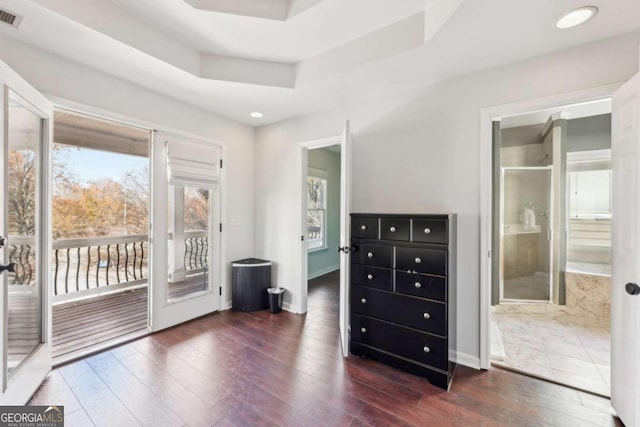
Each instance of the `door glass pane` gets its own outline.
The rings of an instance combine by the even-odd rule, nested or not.
[[[210,229],[211,215],[210,190],[202,188],[178,185],[170,185],[169,198],[169,219],[168,266],[168,301],[173,302],[195,293],[209,290]]]
[[[32,352],[42,343],[42,284],[40,279],[38,238],[40,234],[39,214],[40,170],[40,147],[42,138],[43,120],[24,105],[19,97],[10,92],[8,99],[8,156],[7,160],[8,174],[7,186],[8,226],[7,248],[9,261],[15,263],[15,272],[7,272],[8,300],[8,372],[11,373]]]
[[[551,195],[551,170],[521,169],[504,169],[503,218],[502,263],[503,297],[507,299],[548,301],[550,297],[551,266],[549,233],[550,227],[549,218]]]

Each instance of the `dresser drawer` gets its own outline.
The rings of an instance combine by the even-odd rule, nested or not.
[[[448,370],[448,348],[446,339],[433,336],[422,332],[384,321],[352,313],[351,320],[351,339],[362,343],[412,360],[444,370]]]
[[[407,273],[399,270],[395,270],[395,290],[400,293],[446,302],[447,298],[447,279],[442,277],[431,276],[420,274]]]
[[[371,265],[380,267],[393,268],[393,247],[366,243],[361,244],[357,243],[353,245],[354,249],[351,255],[352,263],[356,263],[366,265]]]
[[[380,222],[381,231],[380,232],[380,237],[382,240],[409,241],[410,231],[410,219],[382,218]]]
[[[392,290],[392,270],[362,265],[352,265],[351,276],[352,285],[353,284],[387,290]]]
[[[446,250],[402,247],[396,247],[396,269],[405,271],[443,275],[447,275],[447,254]]]
[[[412,220],[412,241],[425,243],[446,244],[448,243],[448,239],[447,220],[417,219]]]
[[[351,218],[351,236],[356,238],[371,239],[378,239],[378,218],[372,217],[359,217],[355,216]]]
[[[447,326],[446,307],[444,303],[435,302],[391,292],[387,292],[353,285],[351,289],[351,308],[354,312],[418,329],[443,336],[447,335]]]

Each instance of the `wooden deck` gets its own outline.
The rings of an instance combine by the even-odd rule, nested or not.
[[[146,286],[110,294],[58,304],[53,307],[53,326],[52,335],[53,341],[52,352],[55,364],[60,364],[85,354],[99,350],[115,344],[123,342],[146,333],[148,320],[148,290]],[[184,282],[169,285],[169,299],[179,298],[194,292],[204,290],[203,274],[191,276]]]

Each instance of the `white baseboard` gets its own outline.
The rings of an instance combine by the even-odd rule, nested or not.
[[[340,265],[338,264],[339,265],[329,267],[313,273],[308,275],[308,280],[310,280],[321,276],[332,272],[340,269]]]
[[[232,301],[230,300],[228,301],[222,302],[221,306],[220,311],[223,311],[228,310],[232,308]]]
[[[287,311],[296,314],[301,314],[300,307],[296,305],[291,304],[291,302],[283,301],[282,309],[285,311]]]
[[[475,369],[480,369],[480,361],[479,357],[460,352],[456,352],[456,363]]]

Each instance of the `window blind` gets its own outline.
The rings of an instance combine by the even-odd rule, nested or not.
[[[169,176],[169,181],[171,184],[182,183],[195,183],[218,184],[220,180],[220,165],[221,151],[219,146],[214,144],[182,137],[169,135],[165,135],[166,139],[167,161]]]

